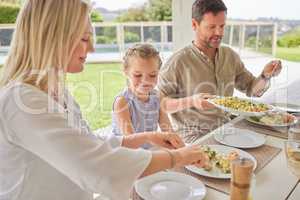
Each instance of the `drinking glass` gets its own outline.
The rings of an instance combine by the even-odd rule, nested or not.
[[[288,140],[291,141],[300,141],[300,125],[298,122],[297,124],[290,127],[288,133]]]
[[[300,140],[287,140],[289,141],[285,141],[285,152],[287,160],[287,163],[288,167],[293,174],[299,179],[300,179]]]

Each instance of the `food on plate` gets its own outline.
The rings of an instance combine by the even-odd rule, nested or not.
[[[231,169],[230,165],[233,160],[239,157],[239,154],[237,152],[233,151],[231,152],[227,155],[218,155],[216,161],[216,165],[222,172],[226,174],[227,173],[231,173]]]
[[[205,147],[204,145],[203,150],[208,156],[210,160],[214,160],[217,154],[217,152],[216,151],[211,149],[210,147],[206,146]]]
[[[219,169],[221,172],[226,174],[231,173],[231,166],[230,168],[231,161],[235,160],[235,159],[239,158],[239,154],[235,151],[231,151],[230,153],[226,155],[218,153],[214,150],[207,146],[205,146],[204,145],[203,150],[208,156],[209,158],[209,165],[208,165],[203,168],[207,171],[211,171],[214,167]]]
[[[269,109],[268,105],[261,103],[254,103],[249,100],[241,99],[237,97],[224,97],[222,98],[217,98],[213,100],[214,103],[219,105],[233,109],[238,111],[249,112],[264,112],[269,110]]]
[[[211,149],[210,147],[206,146],[205,147],[204,145],[203,150],[207,155],[209,159],[209,161],[204,167],[205,170],[208,171],[212,170],[213,166],[211,161],[213,161],[214,160],[216,155],[217,155],[217,152],[216,151]]]
[[[295,116],[292,115],[287,113],[274,112],[270,112],[263,116],[257,117],[249,117],[253,120],[257,122],[260,122],[267,125],[281,125],[290,124],[294,122],[295,120]]]

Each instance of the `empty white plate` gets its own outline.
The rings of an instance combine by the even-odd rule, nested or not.
[[[215,140],[222,144],[229,146],[240,148],[253,148],[261,146],[264,144],[266,140],[264,136],[253,131],[252,131],[245,129],[241,129],[229,126],[229,127],[224,128],[220,128],[216,130],[214,136]]]
[[[206,189],[204,184],[199,180],[191,176],[182,173],[174,172],[160,172],[155,174],[148,176],[136,181],[135,185],[135,189],[139,196],[146,200],[164,200],[168,199],[177,200],[199,200],[203,199],[206,194]]]

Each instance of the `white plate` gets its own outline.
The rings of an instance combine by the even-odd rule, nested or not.
[[[168,199],[173,200],[200,200],[204,198],[206,194],[206,189],[204,184],[199,180],[191,176],[182,173],[174,172],[160,172],[155,174],[148,176],[136,181],[135,185],[135,189],[139,196],[146,200],[164,200]]]
[[[235,115],[248,116],[260,116],[264,115],[268,112],[272,111],[273,110],[273,106],[269,105],[267,105],[269,109],[270,110],[259,112],[251,112],[241,111],[227,107],[217,104],[213,101],[214,99],[208,99],[207,101],[209,102],[218,108],[227,112],[231,113]],[[255,101],[251,99],[239,98],[241,100],[246,100],[251,102],[255,104],[259,104],[262,102]],[[216,97],[215,99],[223,98],[225,97]]]
[[[295,117],[293,121],[289,123],[281,124],[266,124],[262,122],[258,121],[255,121],[257,120],[250,118],[252,117],[247,117],[246,120],[252,123],[264,126],[275,127],[286,127],[294,125],[298,123],[298,119]]]
[[[214,136],[215,140],[222,144],[234,147],[241,148],[253,148],[261,146],[264,144],[266,140],[264,136],[253,131],[252,131],[245,129],[241,129],[233,127],[226,127],[225,129],[221,128],[217,129],[215,132]]]
[[[231,173],[226,173],[228,174],[223,173],[222,171],[215,167],[210,171],[207,171],[202,168],[199,168],[195,166],[189,165],[191,166],[186,166],[187,169],[195,173],[206,177],[222,179],[230,179],[231,177]],[[232,151],[236,151],[240,156],[241,157],[248,158],[254,161],[254,167],[253,171],[255,170],[257,166],[257,162],[255,158],[250,154],[246,152],[236,148],[220,145],[206,145],[219,153],[228,154]]]
[[[286,103],[272,103],[273,106],[275,106],[275,108],[280,110],[292,113],[300,113],[300,106],[298,105]]]

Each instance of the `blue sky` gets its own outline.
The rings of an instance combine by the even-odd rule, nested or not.
[[[224,1],[228,8],[228,16],[232,18],[253,19],[260,17],[275,17],[283,19],[296,19],[300,20],[300,0],[224,0]],[[114,10],[127,8],[131,6],[142,5],[147,0],[92,0],[99,6],[106,8],[110,10]]]

